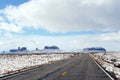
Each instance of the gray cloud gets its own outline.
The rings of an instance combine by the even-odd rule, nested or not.
[[[7,17],[5,18],[12,23],[16,24],[20,27],[23,28],[28,27],[37,29],[41,29],[42,28],[47,30],[51,32],[62,32],[81,31],[95,31],[93,30],[105,31],[120,30],[120,9],[119,10],[120,5],[120,1],[116,0],[31,0],[27,2],[18,6],[9,6],[2,10],[0,14],[1,14]]]

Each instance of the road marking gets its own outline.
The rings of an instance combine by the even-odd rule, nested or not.
[[[74,64],[70,65],[73,67],[76,65]]]
[[[60,74],[63,76],[67,75],[67,71],[65,71]]]
[[[102,67],[94,60],[96,59],[93,59],[90,55],[89,53],[89,55],[92,59],[103,72],[112,80],[114,80]]]

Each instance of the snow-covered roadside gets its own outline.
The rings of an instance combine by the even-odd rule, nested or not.
[[[38,54],[26,55],[28,54],[24,55],[20,54],[22,55],[0,55],[0,76],[3,76],[7,74],[12,74],[10,73],[16,72],[20,70],[23,70],[30,67],[35,66],[36,66],[49,63],[53,61],[56,61],[69,58],[74,55],[72,54],[42,54],[36,55]]]
[[[118,79],[119,80],[120,80],[120,53],[95,53],[97,54],[93,54],[93,56],[97,61],[98,62],[99,62],[102,67],[103,67],[108,71],[114,74],[115,74],[115,75]]]

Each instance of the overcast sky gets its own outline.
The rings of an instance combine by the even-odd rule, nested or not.
[[[44,49],[42,48],[46,45],[52,46],[50,45],[56,45],[62,49],[63,50],[76,50],[81,49],[87,47],[103,47],[107,49],[107,50],[116,51],[120,51],[120,0],[2,0],[0,3],[0,51],[7,50],[14,48],[25,46],[32,50],[38,47],[40,49]]]

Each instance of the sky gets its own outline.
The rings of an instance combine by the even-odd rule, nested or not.
[[[62,50],[80,50],[87,47],[103,47],[107,49],[109,51],[120,51],[120,1],[118,0],[4,0],[0,2],[0,51],[7,50],[14,48],[20,47],[24,46],[31,50],[35,49],[36,48],[43,49],[47,44],[48,46],[57,45]]]

